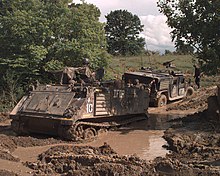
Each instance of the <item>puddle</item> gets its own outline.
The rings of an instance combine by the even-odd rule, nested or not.
[[[89,145],[96,147],[102,146],[105,142],[111,146],[118,154],[123,155],[136,155],[142,159],[151,160],[157,157],[164,157],[169,151],[162,147],[163,145],[167,145],[167,142],[162,138],[164,131],[172,125],[177,124],[182,122],[174,121],[171,120],[182,118],[186,115],[180,114],[154,114],[150,115],[149,119],[137,122],[125,127],[120,128],[114,131],[110,131],[102,136],[98,137],[98,139],[89,143],[84,144]]]
[[[130,126],[124,127],[114,131],[110,131],[102,136],[101,136],[96,140],[89,143],[84,144],[86,145],[90,145],[96,147],[103,145],[104,143],[105,142],[111,146],[118,154],[123,155],[136,155],[142,159],[149,160],[151,160],[159,156],[165,156],[168,151],[162,147],[163,145],[167,144],[165,140],[162,138],[164,131],[165,130],[150,130],[149,127],[149,121],[145,120],[145,121],[136,122]]]

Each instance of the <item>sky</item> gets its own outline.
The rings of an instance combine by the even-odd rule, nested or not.
[[[170,33],[171,29],[167,26],[166,21],[166,17],[163,15],[159,13],[157,6],[157,0],[112,0],[108,1],[100,0],[85,0],[85,2],[96,5],[100,10],[101,12],[100,22],[104,22],[106,21],[105,16],[110,13],[110,11],[118,10],[123,9],[121,10],[126,10],[130,12],[134,15],[136,15],[140,18],[141,22],[144,26],[144,30],[141,34],[141,37],[145,38],[146,44],[147,49],[154,51],[159,51],[163,53],[165,49],[166,50],[174,51],[174,44],[171,40]],[[74,3],[80,3],[80,0],[73,0]]]

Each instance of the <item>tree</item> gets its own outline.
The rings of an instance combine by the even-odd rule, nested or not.
[[[106,59],[107,55],[105,33],[103,24],[99,22],[100,12],[98,8],[91,4],[84,3],[80,4],[73,4],[69,5],[69,0],[0,0],[0,75],[4,77],[5,70],[10,69],[14,70],[20,77],[24,84],[27,83],[31,80],[38,79],[45,80],[46,72],[52,69],[60,69],[64,66],[81,66],[83,57],[91,58],[91,67],[96,68],[107,65]]]
[[[143,30],[143,24],[142,26],[140,20],[137,15],[134,15],[126,10],[115,10],[117,11],[112,11],[106,16],[107,22],[105,28],[106,35],[108,47],[108,52],[114,55],[120,54],[123,55],[136,55],[141,53],[144,49],[145,41],[143,37],[142,39],[139,35]]]
[[[171,55],[173,53],[169,50],[165,50],[164,54],[167,55]]]
[[[181,43],[185,44],[183,45],[193,46],[198,55],[199,62],[202,63],[203,70],[210,74],[214,74],[218,72],[220,67],[220,30],[219,26],[220,22],[219,14],[220,8],[220,0],[164,0],[158,0],[158,7],[160,8],[160,12],[167,16],[167,24],[173,29],[171,33],[172,39],[177,47]]]
[[[185,43],[183,42],[181,40],[177,42],[176,43],[176,52],[179,54],[193,54],[194,53],[194,49],[191,45],[187,44],[183,44]]]
[[[42,83],[47,82],[51,82],[51,77],[48,71],[61,69],[65,66],[81,66],[83,58],[85,57],[90,59],[92,68],[96,69],[97,68],[107,66],[107,59],[108,55],[107,51],[104,24],[99,22],[100,10],[94,5],[85,3],[79,4],[68,4],[70,0],[0,0],[0,84],[2,85],[6,82],[3,77],[7,78],[6,71],[11,70],[16,78],[16,87],[21,87],[24,89],[29,84],[37,79]],[[3,92],[2,87],[0,91]]]

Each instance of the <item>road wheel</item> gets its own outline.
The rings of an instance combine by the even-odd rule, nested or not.
[[[106,128],[102,128],[98,130],[98,135],[101,135],[107,132],[107,129]]]
[[[162,95],[158,98],[157,105],[157,107],[161,107],[166,105],[167,103],[167,98],[164,94],[160,94]]]
[[[194,93],[194,89],[192,87],[188,87],[186,91],[186,97],[192,96]]]
[[[80,139],[82,139],[84,136],[84,132],[83,125],[78,125],[76,128],[76,136]]]
[[[84,139],[86,140],[93,139],[96,135],[96,130],[93,128],[87,128],[86,130],[85,128],[84,135]]]

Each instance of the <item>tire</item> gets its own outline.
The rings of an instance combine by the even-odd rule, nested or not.
[[[159,107],[165,106],[167,103],[167,98],[164,94],[160,94],[162,95],[158,98],[156,106]]]
[[[192,87],[188,87],[186,90],[186,97],[192,96],[194,93],[194,89]]]
[[[102,128],[98,130],[98,135],[101,135],[107,132],[107,129],[106,128]]]
[[[84,136],[83,138],[86,140],[92,139],[96,136],[95,132],[96,133],[94,128],[89,128],[85,129],[84,133],[83,137]]]

